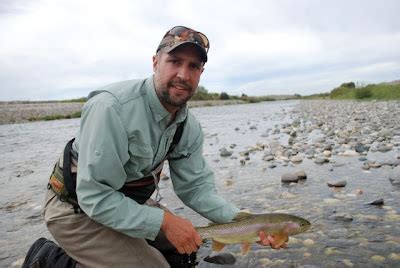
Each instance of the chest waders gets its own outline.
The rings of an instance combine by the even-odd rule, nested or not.
[[[75,213],[83,213],[78,204],[76,192],[76,172],[71,172],[71,165],[77,165],[78,160],[73,152],[72,147],[73,139],[66,144],[63,155],[63,165],[61,169],[60,165],[60,161],[57,161],[49,180],[48,186],[58,197],[60,201],[71,203]],[[160,201],[161,197],[159,193],[158,182],[159,184],[161,170],[162,170],[164,161],[168,159],[173,160],[182,159],[191,155],[174,158],[169,157],[181,139],[185,121],[178,126],[174,135],[173,140],[164,159],[157,165],[155,169],[141,179],[125,183],[118,191],[140,204],[144,204],[152,195],[156,190],[156,202]],[[146,240],[150,245],[158,249],[163,255],[172,267],[191,268],[197,266],[196,257],[196,252],[189,255],[185,254],[179,254],[175,248],[169,242],[161,231],[154,241]]]

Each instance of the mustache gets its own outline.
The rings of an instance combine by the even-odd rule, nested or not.
[[[169,82],[168,81],[168,85],[169,87],[176,86],[181,87],[187,90],[192,90],[192,88],[186,81],[179,79],[174,79]]]

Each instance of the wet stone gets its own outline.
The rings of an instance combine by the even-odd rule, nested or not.
[[[389,181],[390,181],[392,185],[400,186],[400,166],[398,166],[394,168],[391,172],[389,176]]]
[[[369,170],[370,168],[369,164],[365,163],[360,167],[364,170]]]
[[[276,167],[277,167],[277,165],[273,163],[273,164],[268,165],[268,168],[272,169]]]
[[[297,181],[299,180],[297,174],[293,173],[286,173],[282,175],[281,180],[282,184],[283,183],[299,182]]]
[[[211,263],[218,264],[233,264],[237,261],[236,260],[235,256],[231,253],[218,253],[220,254],[211,255],[204,258],[204,261]]]
[[[368,147],[363,144],[358,144],[355,146],[355,150],[357,153],[361,153],[366,152],[368,151]]]
[[[367,203],[367,205],[371,205],[380,206],[384,205],[384,199],[382,198],[375,200],[371,202]]]
[[[221,150],[220,148],[220,156],[223,157],[228,157],[232,155],[233,153],[232,151],[228,151],[226,148],[222,148]]]
[[[329,160],[325,158],[320,157],[316,159],[315,159],[314,163],[321,165],[325,163],[329,162]]]
[[[345,187],[347,183],[347,181],[345,180],[339,180],[337,181],[331,181],[327,182],[327,185],[330,187]]]
[[[297,171],[296,172],[297,178],[300,180],[306,180],[307,178],[307,173],[306,175],[305,171],[301,170]]]
[[[274,156],[270,155],[265,155],[263,158],[264,161],[270,161],[274,160]]]
[[[353,216],[349,213],[335,213],[335,214],[330,216],[329,218],[333,220],[346,222],[350,222],[353,221]]]

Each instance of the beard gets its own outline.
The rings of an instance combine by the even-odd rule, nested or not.
[[[159,97],[161,102],[168,104],[175,107],[179,107],[179,108],[185,105],[190,98],[194,95],[194,89],[184,81],[179,79],[173,79],[167,83],[166,87],[163,87],[160,91]],[[179,96],[179,94],[172,94],[170,89],[174,87],[184,88],[183,89],[188,93],[186,96]]]

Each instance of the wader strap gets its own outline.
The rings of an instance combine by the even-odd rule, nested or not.
[[[76,182],[77,181],[72,178],[71,169],[71,156],[72,144],[76,138],[72,138],[67,144],[64,150],[63,161],[63,174],[65,186],[70,196],[70,198],[77,200],[76,189]],[[81,210],[80,209],[79,205],[74,204],[70,203],[72,204],[75,211],[75,212],[79,212]]]

